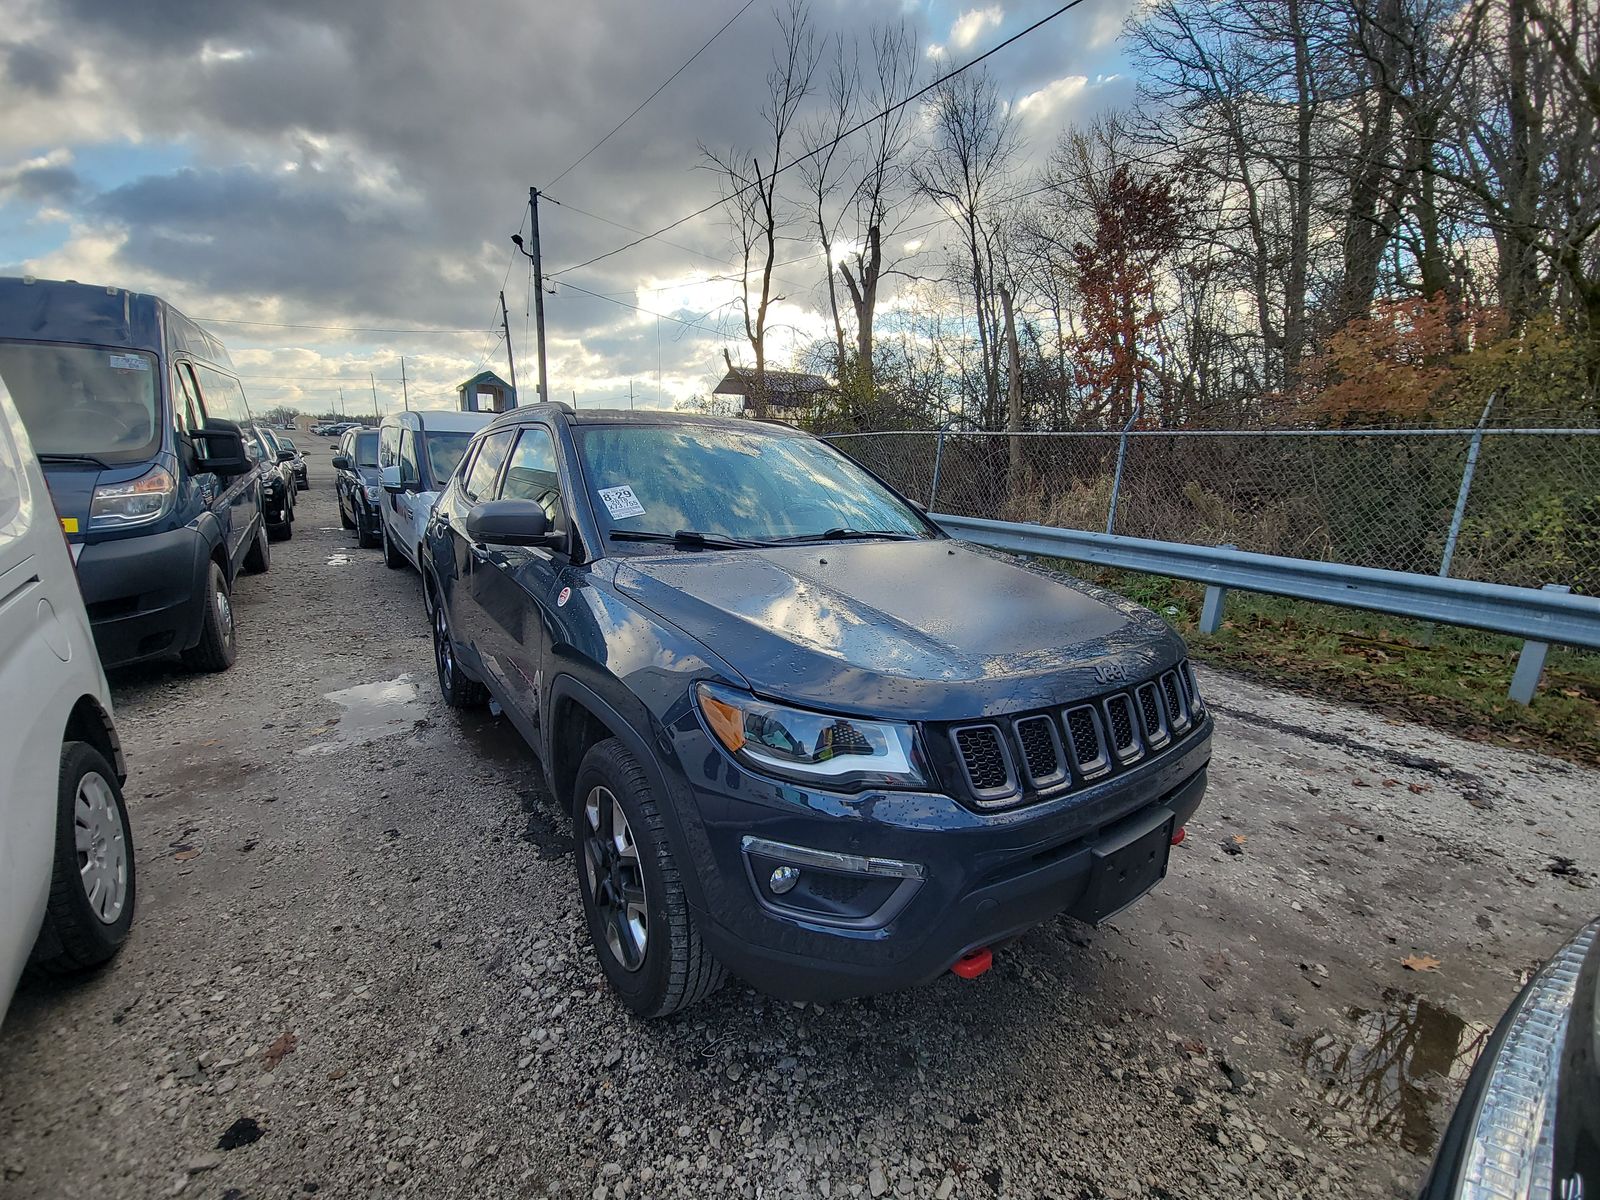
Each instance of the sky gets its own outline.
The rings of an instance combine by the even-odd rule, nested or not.
[[[529,267],[509,238],[526,227],[528,187],[546,188],[740,10],[743,0],[472,0],[144,0],[0,0],[0,274],[72,279],[160,293],[226,341],[255,408],[333,409],[341,387],[350,410],[391,410],[402,403],[402,358],[412,408],[453,406],[455,385],[483,366],[508,374],[497,295],[504,285],[521,394],[534,392]],[[773,0],[754,0],[698,59],[624,127],[551,187],[539,208],[545,270],[558,276],[545,300],[550,393],[584,407],[628,405],[672,407],[706,395],[722,375],[724,347],[737,363],[754,361],[735,318],[731,236],[715,212],[580,271],[561,271],[635,238],[710,202],[718,195],[699,146],[759,145],[758,115],[777,32]],[[988,60],[992,76],[1017,111],[1028,165],[1041,163],[1065,125],[1130,101],[1134,87],[1116,40],[1133,0],[1089,0]],[[811,0],[819,33],[866,38],[872,26],[903,21],[916,35],[927,77],[971,59],[1060,6],[1058,0],[971,3]],[[800,345],[826,334],[823,256],[814,242],[787,244],[769,363],[783,365]],[[942,229],[934,225],[912,247],[936,270]]]

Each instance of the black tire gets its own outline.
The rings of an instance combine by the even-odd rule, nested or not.
[[[113,958],[125,941],[132,923],[135,900],[135,867],[131,830],[120,783],[113,768],[95,748],[83,742],[69,741],[62,748],[58,780],[58,807],[51,887],[46,915],[31,957],[32,966],[53,973],[74,973],[98,966]],[[98,876],[103,890],[92,902],[85,873],[95,859],[106,866]],[[81,853],[77,846],[80,786],[87,790],[81,813],[91,844]],[[111,868],[120,860],[120,873]]]
[[[270,569],[271,560],[270,541],[275,539],[272,531],[273,527],[268,525],[263,521],[256,532],[254,544],[248,552],[242,565],[244,572],[251,574],[264,574]]]
[[[611,985],[625,1005],[640,1017],[651,1019],[671,1015],[708,997],[724,981],[725,973],[697,932],[657,804],[645,771],[620,740],[612,737],[590,748],[578,770],[572,803],[578,847],[576,856],[579,891],[594,950]],[[617,830],[608,795],[623,814],[633,857],[617,850]],[[639,884],[643,884],[644,944],[640,955],[632,916]],[[621,912],[612,903],[621,898]]]
[[[381,537],[385,565],[391,569],[400,569],[410,565],[408,561],[395,545],[389,533],[386,522],[380,515]]]
[[[181,654],[183,663],[192,670],[214,672],[225,670],[234,664],[236,653],[231,595],[225,575],[220,565],[212,561],[209,572],[201,637],[197,645]]]
[[[487,688],[479,682],[467,676],[460,663],[449,625],[448,614],[431,584],[425,592],[433,636],[435,664],[443,701],[450,707],[463,710],[471,710],[483,707],[489,700]]]
[[[357,508],[356,526],[358,545],[363,548],[376,548],[380,543],[379,535],[371,527],[370,520],[364,516],[364,509]]]
[[[340,521],[343,528],[348,530],[356,527],[355,523],[347,513],[342,498],[338,501]]]
[[[293,535],[292,518],[287,516],[284,521],[266,526],[268,540],[273,541],[286,541],[291,539]]]

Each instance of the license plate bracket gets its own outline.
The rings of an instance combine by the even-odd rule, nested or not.
[[[1091,924],[1100,924],[1116,915],[1141,897],[1165,877],[1170,859],[1171,840],[1176,818],[1172,810],[1162,807],[1107,830],[1091,847],[1090,882],[1071,914]]]

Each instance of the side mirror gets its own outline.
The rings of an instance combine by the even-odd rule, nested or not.
[[[387,493],[394,495],[401,494],[407,490],[400,477],[400,469],[397,464],[381,468],[380,475],[381,485]]]
[[[278,453],[278,461],[281,463],[294,461],[295,456],[295,452],[288,449],[280,449]]]
[[[532,500],[509,499],[484,502],[470,510],[465,519],[466,534],[477,544],[535,547],[563,549],[566,542],[566,534],[550,530],[548,517],[540,505]]]
[[[349,457],[345,455],[337,455],[333,457],[331,464],[334,469],[339,470],[347,470],[351,469],[351,461]]]
[[[197,453],[196,470],[200,473],[210,473],[222,476],[234,476],[246,473],[253,469],[254,463],[248,456],[242,432],[236,423],[218,418],[209,421],[203,428],[189,431],[189,438],[195,443]]]

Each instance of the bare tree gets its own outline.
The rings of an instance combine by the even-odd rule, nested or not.
[[[786,219],[779,192],[778,172],[787,148],[793,144],[799,112],[812,87],[821,52],[804,0],[791,0],[787,9],[776,15],[781,39],[767,77],[767,98],[760,111],[766,140],[761,152],[769,158],[764,169],[758,156],[736,149],[718,153],[701,146],[704,162],[719,175],[724,208],[739,251],[741,311],[745,334],[756,360],[751,395],[756,416],[766,416],[770,397],[766,376],[768,319],[772,305],[784,297],[773,295],[773,275],[780,224]]]
[[[826,106],[823,113],[807,125],[801,138],[808,155],[798,168],[806,190],[807,205],[823,251],[827,298],[834,332],[835,356],[832,366],[836,376],[844,372],[846,361],[846,340],[834,270],[834,254],[848,205],[837,200],[852,165],[842,136],[855,122],[859,84],[859,64],[856,44],[839,34],[832,40],[832,53],[825,76]]]
[[[931,140],[911,170],[919,190],[957,224],[962,238],[977,328],[984,389],[980,407],[980,423],[986,429],[1000,428],[1003,416],[999,390],[1002,371],[1001,320],[996,283],[996,244],[997,216],[994,206],[1003,201],[1019,141],[1012,113],[1001,101],[992,80],[984,72],[968,72],[941,82],[932,94]]]

